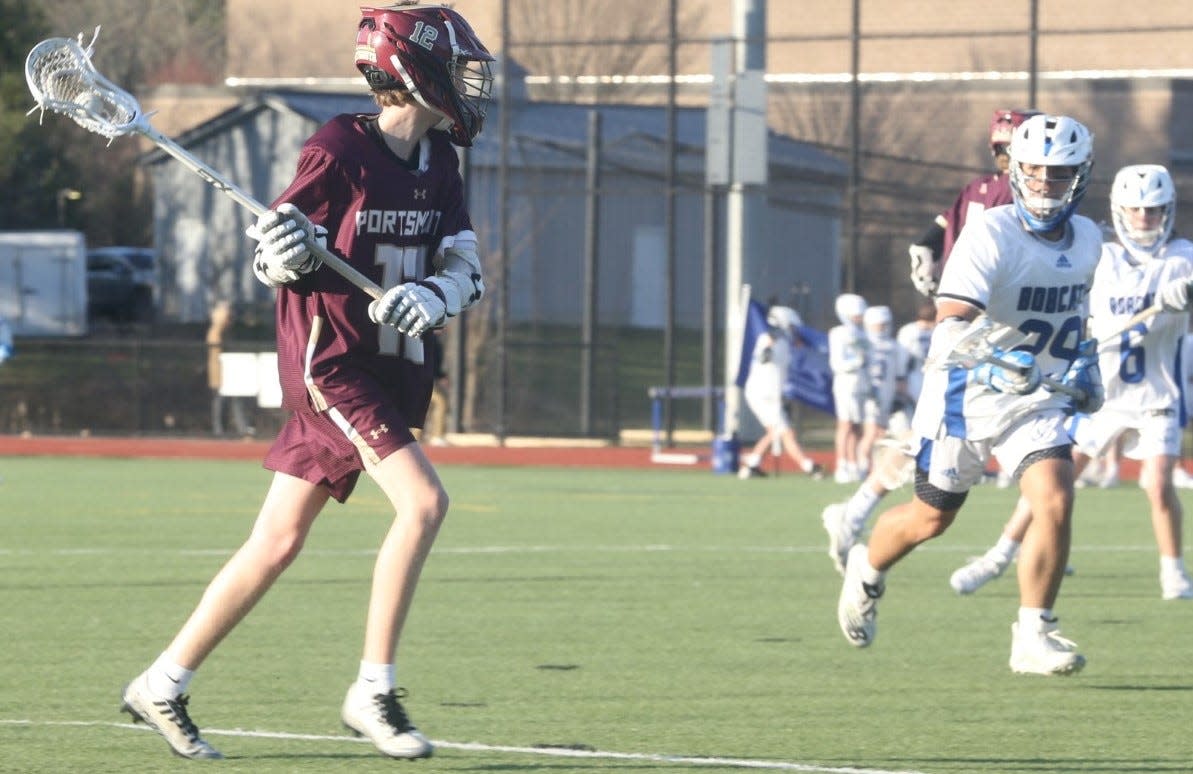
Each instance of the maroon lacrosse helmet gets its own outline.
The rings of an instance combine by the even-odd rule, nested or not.
[[[409,92],[419,103],[443,117],[437,128],[448,131],[453,143],[467,148],[481,131],[493,83],[490,64],[494,59],[477,37],[465,19],[452,9],[441,5],[417,5],[399,3],[383,7],[362,7],[356,43],[356,64],[373,90],[401,89]]]
[[[993,114],[990,127],[990,145],[992,153],[997,156],[1001,152],[1006,153],[1015,129],[1026,120],[1032,116],[1041,114],[1041,111],[1029,109],[996,109]]]

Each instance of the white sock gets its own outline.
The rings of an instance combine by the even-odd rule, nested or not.
[[[883,496],[875,493],[867,483],[863,483],[846,504],[846,515],[850,525],[855,531],[859,530],[872,513]]]
[[[1020,607],[1018,613],[1019,630],[1026,630],[1034,632],[1038,632],[1042,631],[1044,622],[1053,622],[1056,620],[1053,615],[1052,610],[1048,608],[1040,608]]]
[[[1183,557],[1174,557],[1160,556],[1160,567],[1162,575],[1175,575],[1184,573]]]
[[[1008,566],[1017,554],[1021,543],[1001,535],[998,541],[986,554],[986,557],[997,563],[1002,567]]]
[[[761,456],[757,454],[751,453],[745,458],[745,464],[747,468],[756,468],[760,466],[761,462]]]
[[[162,698],[175,699],[186,691],[195,672],[185,668],[170,659],[164,651],[155,661],[147,672],[147,681],[150,692]]]
[[[885,577],[886,572],[881,572],[873,568],[869,562],[868,553],[861,565],[860,570],[861,579],[864,584],[873,585],[878,585],[882,583]]]
[[[391,664],[376,664],[361,660],[357,680],[359,684],[368,688],[374,695],[387,693],[395,687],[395,666]]]

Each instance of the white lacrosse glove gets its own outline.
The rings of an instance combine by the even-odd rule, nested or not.
[[[400,332],[412,337],[419,337],[430,329],[442,327],[446,323],[447,311],[444,299],[427,285],[412,282],[398,285],[386,291],[382,298],[372,302],[369,307],[369,316],[375,323],[394,326]]]
[[[1071,397],[1073,409],[1081,413],[1092,414],[1099,410],[1104,402],[1104,387],[1102,383],[1097,350],[1097,340],[1087,339],[1078,345],[1078,355],[1061,378],[1061,384],[1075,388],[1084,394],[1082,398]]]
[[[1008,367],[984,362],[974,368],[973,375],[975,380],[998,392],[1023,395],[1033,392],[1041,385],[1042,373],[1032,354],[1024,351],[1005,351],[995,347],[991,356],[1014,367]]]
[[[914,286],[922,295],[930,297],[934,295],[938,286],[938,281],[936,276],[937,266],[937,260],[931,248],[925,245],[917,244],[911,244],[909,249],[911,273],[910,277]]]
[[[261,215],[255,224],[249,226],[245,234],[257,241],[253,265],[254,274],[266,286],[273,288],[292,282],[320,267],[323,262],[305,244],[305,239],[312,238],[321,246],[326,247],[327,229],[314,224],[295,206],[287,202]]]
[[[1169,281],[1157,289],[1156,298],[1160,303],[1165,312],[1183,312],[1189,308],[1189,296],[1190,286],[1193,282],[1188,278],[1180,278]]]

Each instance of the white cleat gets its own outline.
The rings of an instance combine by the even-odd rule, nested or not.
[[[1075,643],[1061,636],[1055,625],[1041,622],[1041,627],[1034,631],[1021,631],[1017,621],[1012,626],[1012,644],[1010,666],[1013,672],[1021,674],[1060,675],[1069,675],[1077,673],[1085,666],[1086,660],[1078,651]]]
[[[856,536],[849,526],[846,516],[846,505],[842,503],[827,505],[822,512],[822,523],[829,537],[829,548],[828,553],[838,573],[844,576],[846,567],[848,553],[856,541]]]
[[[405,691],[399,688],[383,694],[373,694],[355,682],[349,688],[343,705],[341,718],[345,727],[359,736],[367,737],[384,754],[392,758],[413,759],[432,757],[434,747],[410,721],[399,700],[405,696]]]
[[[838,603],[838,620],[842,631],[849,642],[856,647],[867,647],[872,643],[876,635],[877,602],[886,589],[883,583],[875,585],[864,583],[861,576],[861,563],[867,559],[867,547],[863,544],[856,544],[849,551],[844,576],[844,580]]]
[[[990,581],[999,577],[1005,572],[1007,565],[999,563],[985,555],[971,558],[967,563],[952,574],[949,580],[950,585],[956,593],[963,595],[972,594]]]
[[[149,691],[147,675],[143,673],[123,688],[121,710],[130,714],[135,722],[141,721],[146,723],[164,737],[174,754],[187,759],[220,759],[224,756],[199,736],[199,730],[190,718],[187,708],[189,697],[184,695],[172,700],[159,697]]]
[[[1161,575],[1162,599],[1167,601],[1193,599],[1193,583],[1184,572]]]

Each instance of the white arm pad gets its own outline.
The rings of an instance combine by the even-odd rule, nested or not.
[[[442,294],[448,316],[454,316],[474,305],[483,295],[485,289],[481,274],[481,266],[475,235],[472,231],[464,231],[454,237],[446,238],[441,245],[441,251],[433,261],[437,273],[424,280],[422,284],[433,286]]]

